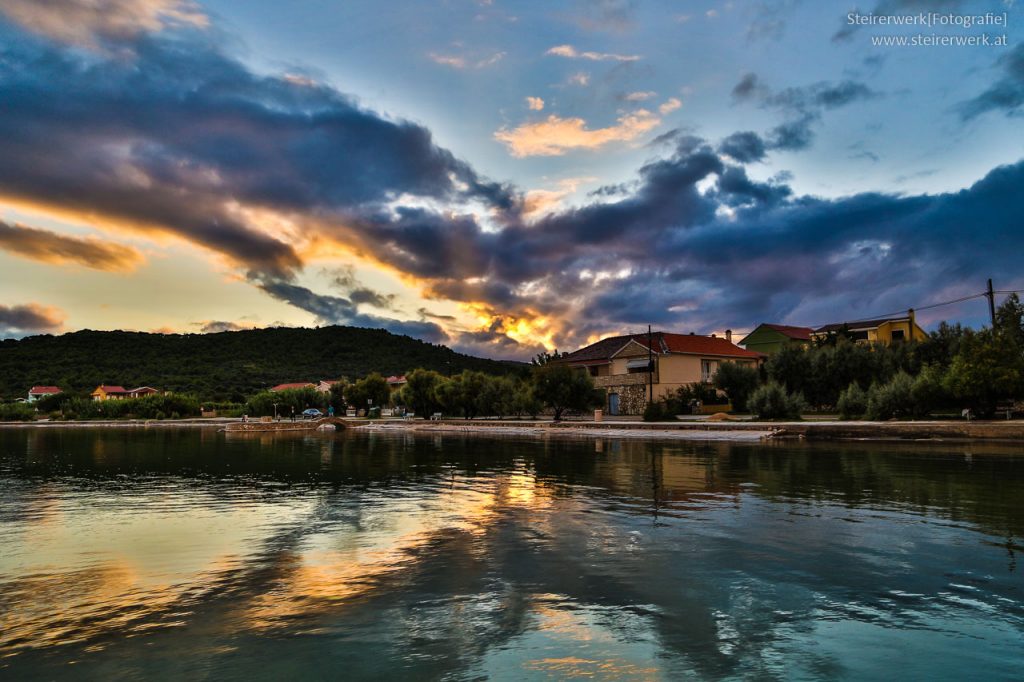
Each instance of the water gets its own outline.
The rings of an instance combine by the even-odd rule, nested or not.
[[[1018,559],[1024,543],[1024,452],[1019,446],[875,444],[779,445],[372,435],[228,436],[209,430],[0,429],[0,677],[7,679],[547,679],[577,677],[601,679],[1020,679],[1024,665],[1024,584]]]

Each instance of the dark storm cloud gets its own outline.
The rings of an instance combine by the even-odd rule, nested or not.
[[[58,234],[53,232],[18,224],[10,224],[0,220],[0,248],[14,254],[37,261],[55,264],[75,263],[94,269],[108,271],[126,271],[134,269],[143,259],[142,254],[132,247],[93,238],[81,238]]]
[[[806,148],[823,112],[879,96],[862,83],[845,81],[774,90],[749,73],[732,90],[736,100],[779,111],[784,121],[769,132],[737,132],[714,144],[682,129],[665,134],[637,174],[605,197],[528,222],[518,192],[478,176],[468,165],[436,146],[426,128],[366,111],[340,92],[311,82],[255,75],[199,34],[134,35],[129,57],[108,58],[65,49],[0,25],[0,195],[182,237],[231,257],[264,293],[313,314],[320,323],[378,327],[487,354],[528,356],[532,350],[506,334],[519,319],[548,318],[560,348],[576,347],[593,334],[628,330],[649,322],[669,329],[701,331],[752,326],[760,321],[820,322],[925,303],[951,288],[971,287],[984,276],[1018,281],[1024,234],[1019,228],[1024,164],[1001,167],[962,192],[917,196],[877,193],[827,199],[795,195],[782,177],[763,182],[749,166],[773,150]],[[454,321],[422,312],[419,320],[402,321],[360,312],[359,304],[384,308],[389,298],[358,283],[350,269],[335,274],[335,295],[320,294],[296,283],[302,260],[290,234],[270,235],[257,224],[260,210],[293,220],[296,235],[337,243],[417,279],[429,296],[468,303],[496,321],[484,330],[441,329]],[[40,307],[36,323],[60,326],[59,315]],[[0,327],[17,328],[2,316],[28,313],[0,308]],[[488,209],[474,215],[468,204]]]
[[[59,331],[63,325],[64,317],[62,311],[52,307],[30,303],[21,305],[6,305],[0,304],[0,338],[17,337],[32,333]]]
[[[756,133],[749,131],[744,131],[731,134],[722,140],[718,148],[720,152],[741,163],[750,163],[760,161],[766,156],[766,145],[763,139]]]
[[[201,333],[215,333],[244,330],[250,328],[234,322],[226,321],[218,321],[213,320],[195,324],[199,324]]]
[[[74,211],[97,213],[139,229],[171,232],[226,255],[251,270],[283,276],[302,266],[291,244],[260,231],[232,205],[332,216],[407,194],[450,202],[474,198],[505,211],[516,202],[509,190],[478,177],[466,164],[434,144],[429,130],[410,122],[389,120],[357,106],[352,100],[326,86],[256,75],[212,45],[209,37],[192,33],[170,37],[143,34],[134,38],[132,58],[112,59],[90,57],[26,35],[0,23],[0,107],[0,193]]]
[[[448,336],[440,326],[433,322],[425,321],[405,321],[360,313],[352,300],[336,296],[318,294],[307,288],[290,282],[272,279],[264,279],[258,283],[259,288],[271,296],[313,314],[320,325],[341,324],[360,327],[383,328],[393,333],[410,336],[435,343],[448,341]]]
[[[800,151],[811,146],[814,136],[814,126],[821,118],[824,111],[839,108],[853,103],[877,98],[881,95],[863,83],[847,79],[836,83],[824,81],[805,86],[787,88],[775,91],[761,82],[755,73],[746,73],[732,90],[733,99],[738,103],[754,102],[764,109],[773,109],[784,113],[786,120],[769,131],[763,138],[754,133],[736,133],[723,140],[721,151],[732,156],[726,147],[731,145],[742,154],[747,150],[749,161],[760,160],[761,157],[750,156],[758,151],[757,143],[763,143],[762,153],[767,150]],[[740,162],[748,160],[734,156]]]
[[[960,105],[958,110],[962,120],[967,121],[990,111],[1001,111],[1008,115],[1019,115],[1024,105],[1024,43],[1020,43],[1010,52],[999,57],[996,64],[1002,72],[1002,77],[978,96]]]

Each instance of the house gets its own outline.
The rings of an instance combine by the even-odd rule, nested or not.
[[[650,335],[640,334],[607,338],[564,356],[559,361],[588,372],[593,378],[596,387],[607,390],[606,410],[608,414],[641,414],[646,406],[653,386],[653,398],[657,400],[669,395],[679,388],[689,384],[711,382],[722,362],[735,362],[756,368],[765,358],[761,353],[739,347],[731,341],[731,332],[725,337],[655,332]]]
[[[318,392],[325,393],[330,393],[332,387],[343,382],[342,378],[338,380],[322,380],[316,384],[315,388]]]
[[[404,386],[407,382],[405,375],[399,375],[397,376],[393,375],[386,378],[387,386],[393,391],[398,390]]]
[[[27,402],[31,403],[35,402],[45,397],[62,393],[62,390],[56,386],[34,386],[28,391]]]
[[[286,383],[277,385],[271,388],[270,391],[275,392],[279,392],[289,390],[299,390],[307,388],[317,388],[317,385],[310,382],[296,382],[294,383]]]
[[[101,401],[121,399],[125,399],[129,397],[129,392],[123,386],[109,385],[100,385],[90,394],[93,401]]]
[[[762,323],[740,341],[739,345],[749,350],[769,355],[777,352],[788,344],[806,345],[810,344],[814,330],[808,327],[792,326],[766,323]]]
[[[849,322],[833,323],[815,329],[811,337],[815,339],[825,339],[833,335],[844,333],[854,340],[889,345],[893,342],[907,340],[922,341],[928,338],[927,334],[916,322],[913,310],[909,310],[907,316]]]
[[[146,386],[139,387],[132,389],[126,389],[122,386],[110,385],[100,385],[90,394],[93,401],[99,401],[140,398],[161,393],[158,389]]]

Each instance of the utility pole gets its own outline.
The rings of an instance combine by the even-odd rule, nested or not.
[[[988,299],[989,308],[991,324],[993,331],[995,330],[995,313],[994,298],[993,283],[990,277],[987,282],[987,289],[986,296]]]
[[[648,336],[649,358],[648,366],[649,382],[649,405],[653,403],[653,374],[654,370],[653,349],[653,342],[651,325],[648,326]]]

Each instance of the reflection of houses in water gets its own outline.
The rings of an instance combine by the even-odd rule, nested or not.
[[[700,445],[702,452],[694,453],[690,445],[684,453],[679,445],[669,445],[650,442],[609,439],[597,439],[594,443],[595,452],[601,455],[597,462],[592,483],[605,488],[611,493],[653,502],[657,505],[685,500],[688,504],[699,503],[702,496],[710,494],[736,496],[741,490],[737,484],[725,480],[718,475],[720,465],[730,457],[730,446],[723,443]]]

